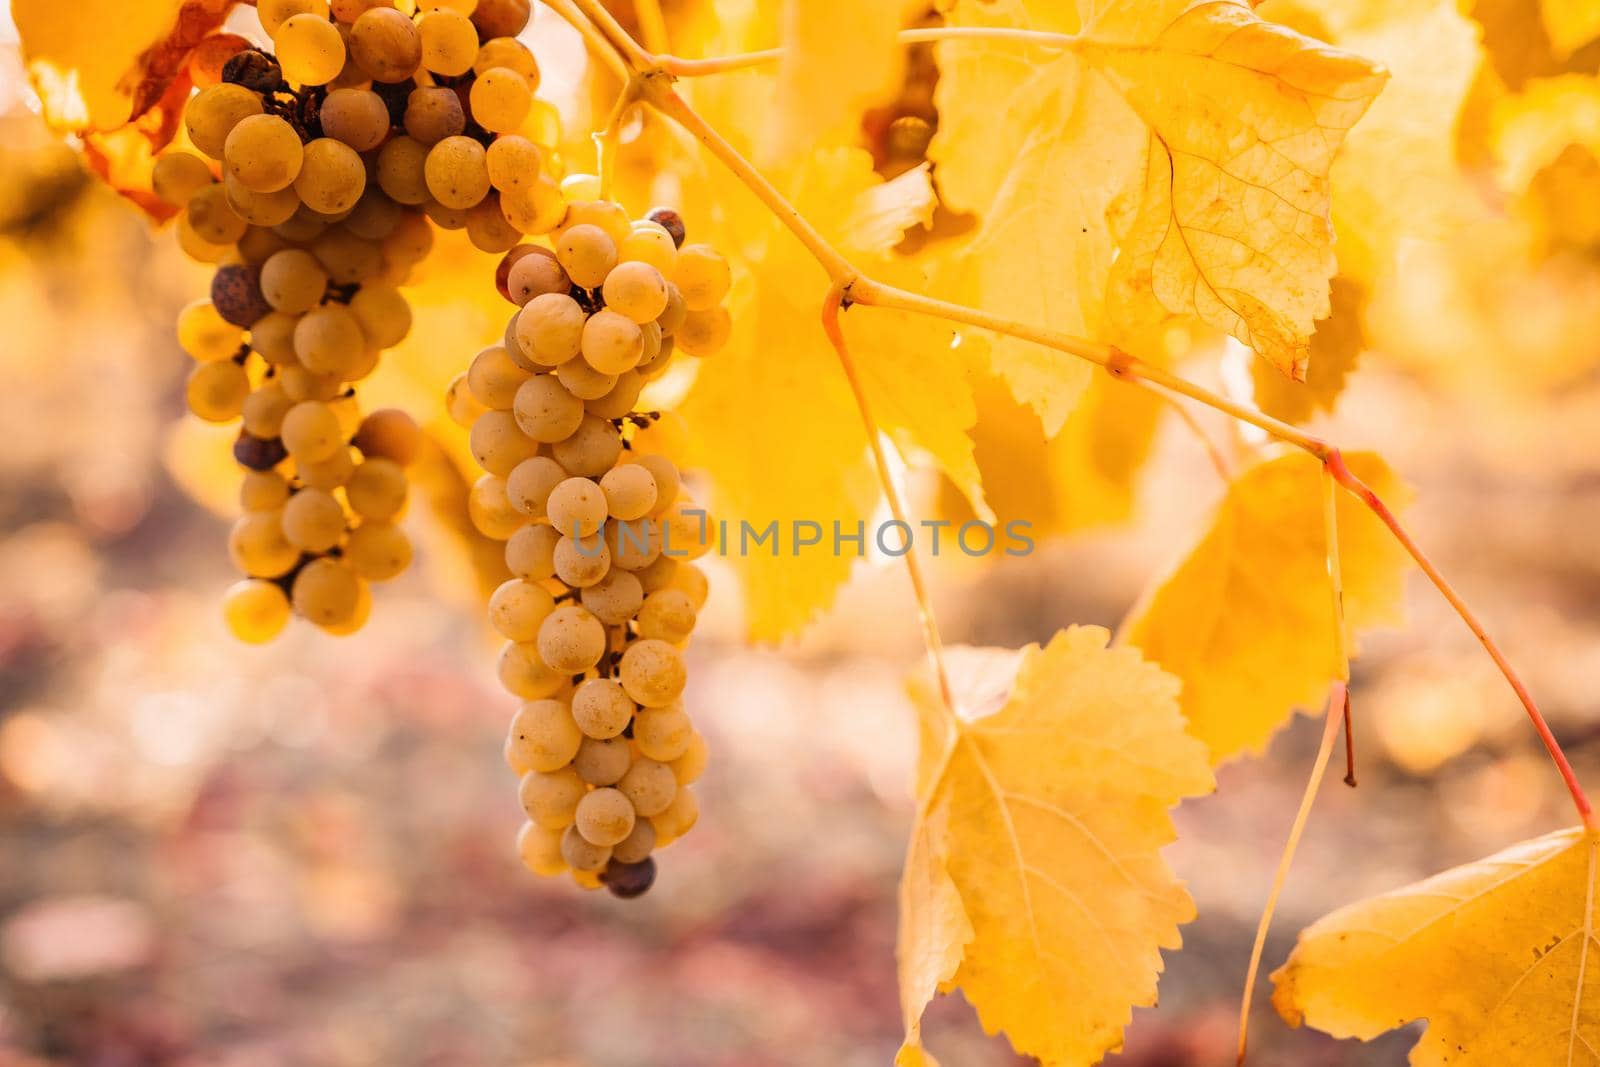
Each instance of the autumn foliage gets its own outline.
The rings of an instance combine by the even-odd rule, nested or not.
[[[1159,423],[1176,405],[1228,481],[1206,524],[1115,630],[1075,625],[1025,649],[941,649],[933,603],[913,568],[931,660],[911,681],[921,742],[897,927],[904,1067],[935,1063],[920,1034],[928,1001],[959,988],[987,1028],[1046,1065],[1091,1065],[1121,1047],[1135,1008],[1156,1004],[1158,978],[1195,906],[1161,852],[1175,837],[1172,809],[1213,789],[1220,764],[1260,754],[1298,712],[1325,713],[1333,738],[1362,632],[1400,624],[1405,580],[1420,570],[1483,641],[1556,763],[1582,824],[1330,914],[1310,927],[1274,975],[1273,1004],[1287,1023],[1365,1039],[1422,1018],[1414,1065],[1589,1063],[1600,1046],[1592,964],[1597,842],[1586,799],[1532,696],[1470,608],[1403,525],[1404,505],[1429,488],[1371,451],[1345,451],[1303,427],[1336,407],[1392,302],[1433,297],[1426,254],[1491,260],[1461,271],[1452,307],[1483,315],[1506,275],[1534,276],[1563,249],[1599,245],[1600,8],[1587,1],[1139,0],[618,4],[565,0],[538,11],[529,35],[563,19],[583,35],[590,62],[573,95],[591,97],[600,158],[583,129],[569,130],[557,166],[595,179],[636,214],[666,200],[735,264],[727,349],[662,382],[662,435],[702,474],[719,518],[858,526],[886,511],[907,521],[901,467],[936,481],[927,518],[1029,522],[1046,538],[1126,520]],[[29,71],[49,122],[79,143],[92,170],[160,221],[149,168],[180,137],[177,108],[208,75],[203,43],[253,17],[217,0],[70,4],[13,0]],[[429,435],[416,476],[440,531],[433,547],[487,591],[505,576],[498,554],[465,519],[471,455],[441,401],[466,337],[495,340],[506,309],[470,279],[482,254],[447,235],[411,281],[415,328],[371,384],[376,403],[409,408]],[[731,554],[751,640],[789,639],[834,605],[858,560],[848,552]],[[230,508],[234,479],[202,431],[178,450],[178,476],[208,507]],[[1580,345],[1527,346],[1517,381],[1575,381],[1587,365]],[[1412,351],[1422,370],[1461,356],[1444,325]],[[1219,449],[1193,413],[1220,414],[1248,429]]]

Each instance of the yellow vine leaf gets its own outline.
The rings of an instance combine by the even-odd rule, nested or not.
[[[1179,925],[1193,918],[1194,904],[1159,853],[1175,836],[1168,809],[1214,788],[1203,747],[1185,732],[1177,703],[1178,682],[1129,648],[1107,648],[1108,632],[1099,627],[1071,627],[1041,650],[959,650],[951,657],[959,712],[953,717],[926,681],[914,686],[926,745],[919,768],[919,812],[902,881],[898,958],[907,1037],[896,1062],[902,1067],[931,1063],[920,1043],[920,1015],[937,989],[960,987],[989,1032],[1004,1031],[1016,1049],[1050,1067],[1091,1064],[1120,1045],[1134,1006],[1154,1005],[1162,950],[1180,946]]]
[[[894,41],[909,5],[901,0],[863,4],[853,0],[787,0],[782,15],[784,51],[779,64],[774,121],[768,124],[764,156],[770,161],[789,160],[818,143],[848,144],[854,142],[862,112],[899,88],[904,70],[904,51]]]
[[[1180,314],[1232,333],[1290,376],[1304,377],[1313,322],[1327,314],[1327,283],[1334,271],[1327,174],[1342,139],[1379,92],[1386,76],[1374,65],[1262,20],[1245,3],[1168,0],[1091,5],[1084,21],[1055,5],[957,0],[948,20],[965,25],[1008,25],[1078,34],[1070,51],[1019,48],[1014,42],[949,41],[939,45],[941,129],[929,152],[939,164],[941,190],[952,207],[982,216],[977,235],[937,275],[940,291],[1004,316],[1101,338]],[[1057,433],[1089,380],[1089,371],[1064,355],[1008,340],[994,344],[992,362],[1020,400],[1038,412],[1047,435]]]
[[[1600,7],[1591,0],[1541,0],[1540,7],[1545,28],[1557,54],[1564,58],[1600,36]]]
[[[29,77],[40,98],[44,117],[56,130],[79,134],[91,169],[158,219],[174,213],[148,191],[154,154],[173,139],[190,82],[184,66],[195,44],[219,25],[234,0],[155,0],[133,4],[110,0],[78,0],[69,4],[41,0],[14,0],[11,7]]]
[[[1245,342],[1288,376],[1304,378],[1313,323],[1328,312],[1327,284],[1335,271],[1327,175],[1345,134],[1370,106],[1388,77],[1379,66],[1259,19],[1247,5],[1228,3],[1126,3],[1109,4],[1086,30],[1084,60],[1104,73],[1149,127],[1150,143],[1141,194],[1116,269],[1136,291],[1149,291],[1168,312],[1195,316]]]
[[[1319,412],[1332,412],[1367,343],[1363,318],[1366,293],[1360,285],[1340,275],[1334,279],[1330,288],[1331,315],[1319,322],[1310,342],[1310,362],[1306,380],[1302,383],[1280,375],[1262,361],[1255,361],[1252,367],[1254,400],[1263,412],[1290,423],[1303,423]]]
[[[1600,837],[1576,827],[1518,844],[1491,857],[1449,870],[1419,883],[1342,908],[1303,931],[1287,963],[1275,975],[1274,1006],[1293,1025],[1306,1024],[1335,1036],[1369,1039],[1414,1020],[1427,1020],[1426,1031],[1409,1056],[1412,1067],[1506,1067],[1513,1064],[1593,1064],[1600,1061],[1600,963],[1595,953],[1596,859]]]
[[[693,427],[689,463],[707,472],[713,487],[713,510],[736,538],[742,520],[758,531],[777,520],[784,551],[727,549],[743,580],[750,634],[773,641],[799,629],[830,604],[857,557],[853,548],[832,552],[834,522],[849,536],[871,516],[879,497],[861,417],[819,319],[829,280],[815,261],[766,209],[743,192],[729,189],[723,231],[737,236],[743,270],[730,301],[733,337],[723,352],[698,364],[695,381],[680,410]],[[842,324],[878,425],[911,455],[926,455],[980,504],[979,477],[967,431],[976,419],[964,354],[951,350],[952,329],[935,319],[864,309],[844,312]],[[912,265],[890,254],[906,228],[926,219],[934,203],[926,171],[917,169],[886,183],[875,175],[869,154],[853,148],[816,149],[785,181],[786,192],[800,212],[873,276],[915,284]],[[788,550],[790,531],[796,521],[820,524],[825,544],[793,556]]]
[[[1297,452],[1260,463],[1235,479],[1206,533],[1169,576],[1153,587],[1125,624],[1119,636],[1183,681],[1183,708],[1191,733],[1209,746],[1214,763],[1260,749],[1296,710],[1314,707],[1338,675],[1322,513],[1321,466],[1313,457]],[[1346,620],[1352,630],[1398,622],[1408,557],[1366,507],[1349,494],[1339,493],[1337,510]],[[1350,469],[1394,507],[1406,496],[1397,478],[1377,455],[1359,453],[1345,456]]]

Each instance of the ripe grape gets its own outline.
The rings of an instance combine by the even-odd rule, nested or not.
[[[696,244],[682,247],[679,252],[673,278],[689,311],[707,310],[717,306],[727,293],[732,281],[727,261],[708,245]]]
[[[667,283],[660,270],[648,263],[636,262],[622,262],[604,280],[603,292],[607,307],[625,316],[640,325],[653,321],[666,310],[668,298]]]
[[[666,810],[650,818],[658,837],[658,846],[676,839],[689,831],[698,820],[699,811],[697,797],[691,789],[681,787]]]
[[[574,283],[586,289],[594,289],[600,287],[617,262],[617,249],[612,237],[599,227],[587,222],[568,227],[560,236],[555,247],[557,259]]]
[[[599,478],[615,464],[622,451],[621,439],[616,430],[608,421],[586,414],[572,435],[552,445],[552,455],[570,474],[592,478]]]
[[[634,411],[637,402],[644,385],[644,380],[637,370],[628,370],[616,376],[615,383],[610,390],[600,397],[585,401],[585,408],[588,413],[606,420],[618,419]]]
[[[601,479],[600,487],[604,494],[609,515],[615,519],[632,520],[642,518],[650,513],[657,500],[657,483],[649,469],[641,463],[622,464],[607,472]]]
[[[558,484],[569,476],[554,460],[544,456],[535,456],[517,465],[506,478],[506,492],[510,505],[523,514],[536,518],[545,517],[550,494]]]
[[[246,187],[232,174],[224,175],[223,187],[227,204],[236,215],[250,226],[261,227],[276,227],[292,218],[300,206],[299,197],[293,188],[286,188],[267,193],[253,191]]]
[[[343,68],[346,60],[346,49],[343,38],[334,24],[312,13],[301,13],[290,17],[280,25],[273,36],[274,52],[284,74],[290,81],[303,85],[323,85],[337,77]]]
[[[345,444],[342,428],[334,411],[325,402],[307,401],[296,404],[284,417],[281,436],[284,446],[297,460],[313,462],[326,459]]]
[[[573,761],[573,768],[584,782],[601,787],[613,785],[622,778],[631,764],[632,758],[627,739],[620,737],[605,739],[585,737]]]
[[[661,227],[672,239],[676,247],[682,248],[686,237],[686,229],[684,221],[679,213],[671,208],[657,207],[649,212],[646,217],[648,221]]]
[[[314,308],[301,317],[294,327],[294,351],[302,367],[314,373],[344,378],[360,358],[366,345],[366,339],[356,317],[347,307],[337,304],[328,304]]]
[[[677,247],[668,233],[658,225],[651,223],[635,225],[619,247],[619,258],[623,263],[634,262],[652,266],[664,277],[671,275],[677,260]]]
[[[421,432],[414,420],[404,412],[397,409],[389,408],[372,412],[365,417],[354,438],[353,442],[367,458],[380,457],[390,459],[407,467],[416,460],[421,443]]]
[[[536,647],[532,644],[512,642],[503,648],[498,664],[498,677],[503,687],[515,695],[527,700],[546,698],[558,692],[568,680],[566,676],[553,670],[540,658]]]
[[[351,146],[331,137],[323,137],[312,141],[305,146],[303,164],[294,182],[295,191],[307,207],[322,214],[335,215],[352,210],[364,192],[366,184],[366,168],[361,156]]]
[[[240,493],[240,507],[245,511],[275,510],[283,506],[289,495],[289,485],[283,476],[273,471],[247,471],[241,484]]]
[[[581,350],[581,342],[586,320],[581,306],[564,292],[546,292],[533,297],[517,316],[516,334],[518,343],[524,355],[540,366],[556,367],[576,357]]]
[[[579,802],[588,792],[584,782],[572,767],[563,767],[551,772],[529,771],[523,774],[519,787],[519,799],[528,817],[539,826],[554,830],[562,830],[572,824]]]
[[[247,396],[241,406],[241,424],[245,431],[258,438],[275,438],[279,436],[284,415],[295,403],[285,392],[278,381],[268,381]]]
[[[197,300],[185,306],[179,314],[177,321],[177,336],[180,347],[196,361],[207,362],[232,358],[243,339],[240,328],[226,321],[209,300]]]
[[[518,419],[510,412],[490,410],[481,415],[473,424],[469,436],[469,448],[480,466],[491,473],[504,477],[519,463],[537,453],[538,443],[519,428]]]
[[[508,640],[523,642],[537,641],[540,626],[555,609],[555,602],[548,590],[536,583],[514,578],[500,585],[489,600],[488,613],[490,623]]]
[[[385,143],[379,153],[377,164],[377,179],[380,186],[390,198],[401,204],[420,205],[426,202],[430,195],[426,177],[426,162],[429,152],[429,147],[408,136],[395,136]]]
[[[672,801],[678,789],[678,782],[672,770],[666,763],[649,758],[636,760],[615,787],[629,802],[633,810],[640,816],[650,817],[665,811]]]
[[[615,376],[636,367],[643,353],[643,337],[639,326],[626,316],[606,307],[589,317],[584,327],[581,339],[582,356],[589,366],[603,374]]]
[[[537,641],[540,657],[554,670],[567,674],[583,672],[595,666],[605,651],[606,637],[603,625],[592,613],[582,607],[567,605],[555,609],[540,625]]]
[[[383,285],[364,285],[350,301],[349,308],[357,320],[370,346],[382,349],[391,348],[399,344],[409,333],[412,322],[411,306],[397,289]]]
[[[361,462],[345,489],[352,510],[364,519],[384,521],[394,519],[405,506],[408,485],[404,471],[400,464],[384,458],[371,458]]]
[[[292,600],[296,613],[322,627],[335,627],[356,617],[362,594],[362,582],[347,564],[333,559],[313,559],[300,570],[293,581]]]
[[[288,187],[301,169],[304,148],[300,136],[287,121],[275,115],[255,114],[240,120],[227,135],[224,144],[224,159],[228,172],[247,188],[256,192],[273,192]]]
[[[638,579],[628,571],[614,568],[598,582],[581,590],[580,602],[603,623],[609,626],[623,626],[640,610],[644,597],[642,586]]]
[[[327,0],[258,0],[257,13],[263,28],[269,36],[275,35],[284,21],[297,14],[308,13],[325,20],[329,17],[329,6]]]
[[[478,52],[479,43],[477,30],[465,15],[447,8],[437,8],[425,12],[417,24],[421,41],[421,65],[431,73],[453,77],[463,74],[470,70]]]
[[[572,588],[580,589],[597,584],[611,567],[611,554],[604,540],[597,535],[593,538],[578,540],[563,535],[556,544],[552,556],[555,576]]]
[[[467,372],[467,382],[475,398],[487,408],[497,410],[512,410],[520,386],[532,376],[512,361],[503,346],[492,346],[481,351],[472,361]]]
[[[214,179],[208,166],[200,157],[182,150],[169,150],[156,159],[151,174],[152,190],[163,202],[176,207],[182,207],[194,193],[211,184]]]
[[[349,533],[344,549],[344,558],[360,577],[369,581],[386,581],[399,576],[409,567],[413,554],[411,542],[402,529],[390,522],[366,521]]]
[[[245,579],[234,584],[223,594],[222,607],[224,619],[230,631],[239,640],[254,644],[269,642],[283,631],[290,617],[290,604],[282,589],[273,582],[256,579]]]
[[[526,78],[516,70],[503,67],[495,67],[479,73],[470,88],[470,102],[474,119],[487,130],[498,133],[506,133],[516,130],[526,117],[532,102],[532,91]]]
[[[277,311],[298,315],[309,311],[319,303],[327,289],[327,274],[315,257],[302,249],[290,248],[274,253],[265,260],[260,268],[259,286],[265,300]]]
[[[607,516],[606,497],[598,485],[587,478],[568,477],[554,487],[546,501],[546,511],[553,526],[568,537],[586,538],[598,533]]]
[[[602,740],[618,736],[629,726],[636,707],[617,681],[613,679],[594,678],[583,681],[575,690],[571,704],[572,715],[579,728],[586,736]]]
[[[474,246],[481,251],[493,254],[504,252],[516,244],[521,235],[502,212],[500,194],[491,190],[476,204],[466,211],[466,228],[469,239]]]
[[[522,256],[511,267],[507,276],[507,296],[514,303],[523,307],[543,295],[559,295],[569,302],[579,313],[575,334],[581,340],[581,308],[567,295],[572,283],[551,252],[535,246],[532,253]],[[578,351],[569,343],[557,347],[556,351],[571,351],[567,358]],[[521,314],[516,317],[520,328]],[[530,330],[536,328],[530,323]]]
[[[453,89],[439,86],[424,86],[412,90],[408,98],[404,122],[406,133],[420,143],[431,146],[448,137],[461,134],[465,128],[466,119],[460,97]]]
[[[190,373],[186,387],[186,398],[190,411],[203,420],[210,422],[228,422],[240,416],[243,404],[250,391],[248,376],[243,368],[229,359],[198,364]]]
[[[692,632],[697,620],[696,607],[687,594],[680,590],[664,589],[651,593],[644,601],[638,612],[638,631],[641,637],[659,639],[675,645],[685,640]]]
[[[531,0],[477,0],[472,16],[473,21],[484,38],[514,38],[524,30],[531,17]]]
[[[583,837],[575,825],[567,828],[562,837],[561,848],[562,858],[576,871],[599,872],[605,868],[610,858],[611,850],[609,846],[595,845]]]
[[[469,516],[475,528],[487,537],[496,540],[507,540],[526,524],[526,517],[512,507],[506,492],[506,479],[487,473],[475,483],[469,492],[468,503]]]
[[[680,786],[690,784],[698,780],[705,770],[708,761],[709,751],[705,739],[698,733],[692,733],[689,744],[684,754],[671,762],[670,766]]]
[[[524,525],[515,531],[506,542],[505,561],[512,574],[529,581],[543,581],[551,578],[555,574],[554,553],[561,537],[549,525]]]
[[[625,839],[613,846],[612,862],[608,867],[608,877],[618,864],[636,865],[642,863],[655,847],[656,839],[654,828],[647,818],[636,818],[633,829]]]
[[[636,817],[634,809],[628,798],[619,789],[605,787],[596,789],[580,800],[575,815],[575,827],[588,843],[608,848],[625,839],[632,831]]]
[[[580,732],[566,703],[559,700],[546,698],[525,702],[512,721],[508,737],[508,757],[517,765],[535,771],[548,773],[558,771],[573,760],[585,735]]]
[[[622,657],[619,677],[624,688],[635,702],[647,708],[661,708],[672,704],[682,692],[685,682],[685,672],[680,653],[671,645],[658,639],[645,639],[632,643]]]
[[[416,71],[421,61],[422,48],[421,35],[416,25],[409,17],[392,8],[375,7],[361,13],[354,21],[350,30],[350,49],[354,60],[364,73],[377,82],[400,82],[411,77]]]
[[[472,138],[458,135],[445,137],[429,149],[424,166],[424,175],[429,193],[444,207],[464,210],[476,204],[488,193],[490,187],[484,147]]]
[[[302,551],[314,554],[326,553],[342,540],[346,525],[344,509],[340,502],[327,491],[308,487],[297,491],[284,507],[282,521],[283,534],[289,542]]]
[[[529,871],[537,875],[549,877],[561,874],[568,869],[560,848],[561,834],[528,820],[519,830],[516,847],[522,862]]]
[[[484,34],[484,27],[479,25],[480,36],[487,36],[475,57],[473,68],[475,74],[480,76],[495,68],[508,68],[522,75],[528,83],[531,92],[539,88],[540,71],[537,61],[532,52],[512,35]]]
[[[357,88],[340,88],[330,91],[321,104],[319,119],[324,134],[346,144],[358,152],[366,152],[381,145],[390,132],[390,116],[382,97],[369,89]]]
[[[264,109],[259,95],[241,86],[224,82],[202,90],[185,107],[185,125],[191,141],[205,155],[218,160],[223,158],[226,139],[236,125],[246,117],[261,115]]]
[[[585,415],[583,402],[569,392],[555,376],[544,374],[531,377],[518,387],[513,404],[515,426],[532,441],[552,444],[570,438],[582,426]]]

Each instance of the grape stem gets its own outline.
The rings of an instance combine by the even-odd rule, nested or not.
[[[1069,50],[1077,45],[1079,38],[1072,34],[1007,27],[939,26],[901,30],[896,37],[902,46],[951,40],[972,40],[1005,41],[1060,50]],[[663,71],[675,77],[695,77],[739,71],[780,62],[786,49],[779,47],[742,53],[698,59],[688,59],[672,55],[658,54],[653,58]]]
[[[641,87],[640,80],[635,76],[630,76],[616,100],[602,131],[592,135],[596,146],[597,173],[600,181],[600,199],[610,199],[617,155],[620,147],[620,133],[622,124],[628,110],[639,98]]]
[[[1304,450],[1328,466],[1333,478],[1374,512],[1415,561],[1487,651],[1517,695],[1561,775],[1585,828],[1599,831],[1590,804],[1561,747],[1528,690],[1480,622],[1379,497],[1348,470],[1337,447],[1295,427],[1144,362],[1113,345],[1038,326],[1012,321],[991,313],[892,286],[866,276],[811,225],[764,175],[673,90],[674,76],[617,22],[600,0],[552,0],[552,8],[577,27],[592,47],[600,48],[597,37],[611,46],[610,66],[627,65],[639,81],[643,98],[694,136],[764,203],[825,269],[844,306],[857,304],[908,311],[1025,340],[1095,363],[1120,381],[1149,383],[1175,395],[1188,398],[1259,429],[1273,438]]]
[[[1244,1064],[1247,1052],[1249,1016],[1255,986],[1269,928],[1295,855],[1307,824],[1312,806],[1326,771],[1349,700],[1347,682],[1337,680],[1330,689],[1321,741],[1304,791],[1278,863],[1270,890],[1257,926],[1246,974],[1240,1009],[1237,1064]]]
[[[902,497],[887,460],[880,432],[842,330],[839,318],[844,292],[836,285],[829,289],[822,308],[821,319],[823,329],[834,349],[857,406],[891,514],[907,530],[913,529]],[[953,716],[955,709],[954,696],[944,661],[942,642],[929,591],[923,575],[918,552],[909,545],[904,558],[918,608],[928,654],[936,675],[946,715]]]
[[[1242,992],[1239,1022],[1237,1063],[1243,1065],[1247,1054],[1249,1019],[1255,985],[1270,926],[1297,849],[1302,837],[1342,725],[1349,723],[1350,713],[1348,643],[1344,608],[1341,556],[1338,532],[1337,483],[1327,463],[1321,469],[1320,485],[1331,620],[1333,624],[1334,681],[1330,689],[1321,741],[1296,814],[1279,860],[1272,885],[1257,926]]]

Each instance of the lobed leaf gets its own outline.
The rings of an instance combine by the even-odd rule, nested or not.
[[[1261,463],[1237,477],[1218,508],[1207,532],[1170,575],[1153,588],[1124,624],[1118,639],[1135,646],[1183,682],[1182,706],[1191,733],[1208,745],[1214,763],[1261,749],[1297,708],[1314,708],[1338,674],[1322,512],[1321,466],[1313,457],[1297,452]],[[1346,621],[1351,631],[1398,621],[1409,558],[1362,503],[1340,491],[1336,504]],[[1396,477],[1375,454],[1347,454],[1348,467],[1393,506],[1405,495]]]
[[[1017,1050],[1048,1065],[1088,1065],[1119,1046],[1133,1007],[1153,1005],[1162,949],[1179,947],[1178,925],[1194,917],[1193,903],[1158,852],[1174,835],[1169,808],[1214,787],[1202,746],[1185,733],[1177,704],[1177,681],[1130,649],[1109,649],[1101,627],[1074,627],[1060,633],[1043,649],[969,651],[955,657],[958,715],[953,715],[925,688],[918,692],[925,748],[919,775],[919,808],[902,881],[898,958],[907,1036],[896,1063],[904,1067],[929,1062],[920,1042],[920,1015],[937,988],[960,987],[989,1032],[1004,1030]]]
[[[1594,958],[1598,835],[1575,827],[1521,843],[1488,858],[1440,874],[1419,883],[1341,908],[1303,931],[1287,963],[1274,974],[1274,1005],[1291,1025],[1309,1025],[1335,1036],[1369,1039],[1415,1020],[1427,1020],[1426,1030],[1408,1058],[1413,1067],[1500,1067],[1511,1064],[1592,1064],[1600,1061],[1600,971]]]

